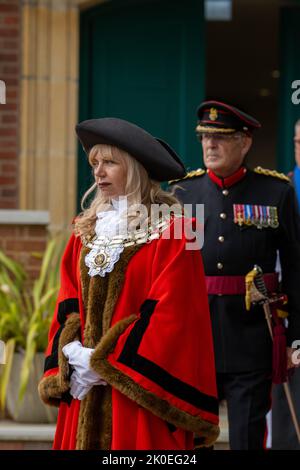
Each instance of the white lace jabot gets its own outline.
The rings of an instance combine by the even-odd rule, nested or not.
[[[109,242],[114,236],[125,233],[127,227],[126,222],[126,217],[122,216],[127,209],[127,202],[126,198],[120,198],[118,199],[112,199],[112,209],[106,211],[98,212],[95,228],[96,239],[91,250],[85,257],[85,263],[89,270],[88,274],[92,277],[98,275],[102,277],[113,270],[115,265],[124,249],[122,244],[119,245],[109,246]],[[98,237],[105,238],[104,242],[101,244],[97,243]]]
[[[122,214],[126,211],[127,207],[126,200],[124,205],[122,200],[116,200],[112,199],[112,208],[113,209],[97,213],[97,219],[95,228],[95,232],[97,236],[103,236],[112,237],[118,234],[122,229],[122,221],[127,220],[122,218]]]

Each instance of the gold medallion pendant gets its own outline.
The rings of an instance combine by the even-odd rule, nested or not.
[[[95,257],[94,261],[95,265],[99,267],[104,267],[108,262],[109,264],[109,256],[105,253],[100,253]]]
[[[93,277],[94,276],[99,275],[103,277],[114,269],[114,265],[116,264],[120,257],[120,256],[124,249],[124,244],[113,245],[113,246],[109,243],[98,246],[94,246],[88,254],[86,255],[85,260],[86,265],[89,269],[89,275]]]

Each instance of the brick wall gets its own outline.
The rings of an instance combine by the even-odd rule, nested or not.
[[[41,261],[32,255],[33,252],[38,252],[43,253],[45,249],[48,234],[46,226],[34,225],[17,225],[0,224],[0,250],[4,251],[6,255],[11,257],[22,264],[28,274],[30,279],[38,278]]]
[[[0,80],[4,81],[6,85],[6,104],[0,104],[0,208],[10,209],[18,207],[18,152],[19,128],[19,105],[20,91],[19,87],[20,79],[20,42],[21,20],[20,4],[19,0],[0,0]]]
[[[12,209],[0,209],[0,250],[10,257],[21,263],[28,274],[30,279],[36,278],[39,274],[41,259],[32,254],[37,253],[43,254],[47,243],[48,237],[49,213],[46,211],[23,211]]]
[[[0,80],[4,81],[6,86],[6,104],[0,104],[0,209],[19,209],[18,193],[19,167],[18,163],[19,147],[20,108],[20,74],[21,52],[21,2],[17,0],[0,0]],[[7,222],[0,222],[0,249],[13,258],[22,263],[29,275],[30,280],[35,278],[39,275],[40,260],[33,256],[31,252],[44,252],[48,235],[47,224],[43,225],[38,224],[34,225],[15,222],[10,223],[9,216]]]

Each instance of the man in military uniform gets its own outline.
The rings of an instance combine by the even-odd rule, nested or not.
[[[263,269],[265,285],[270,293],[278,290],[278,281],[275,269],[277,249],[280,255],[282,270],[282,291],[289,296],[289,325],[287,333],[287,363],[292,367],[291,356],[293,351],[290,347],[294,340],[300,339],[300,230],[296,215],[295,193],[286,176],[273,171],[258,168],[251,170],[245,166],[244,159],[251,146],[253,131],[261,127],[259,122],[233,106],[216,101],[206,101],[198,107],[199,120],[196,131],[201,142],[206,170],[201,169],[191,172],[183,180],[172,182],[177,185],[176,194],[184,204],[204,204],[204,244],[202,252],[209,298],[214,340],[219,399],[226,399],[228,410],[230,449],[263,449],[265,434],[265,417],[270,407],[272,359],[272,344],[262,306],[252,306],[250,312],[245,309],[245,275],[257,264]]]

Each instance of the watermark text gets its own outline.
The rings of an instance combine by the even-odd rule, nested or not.
[[[295,90],[292,94],[291,99],[293,104],[295,105],[299,105],[300,103],[300,80],[294,80],[291,85],[291,88]]]
[[[0,80],[0,104],[6,104],[6,85],[4,81],[2,80]]]

